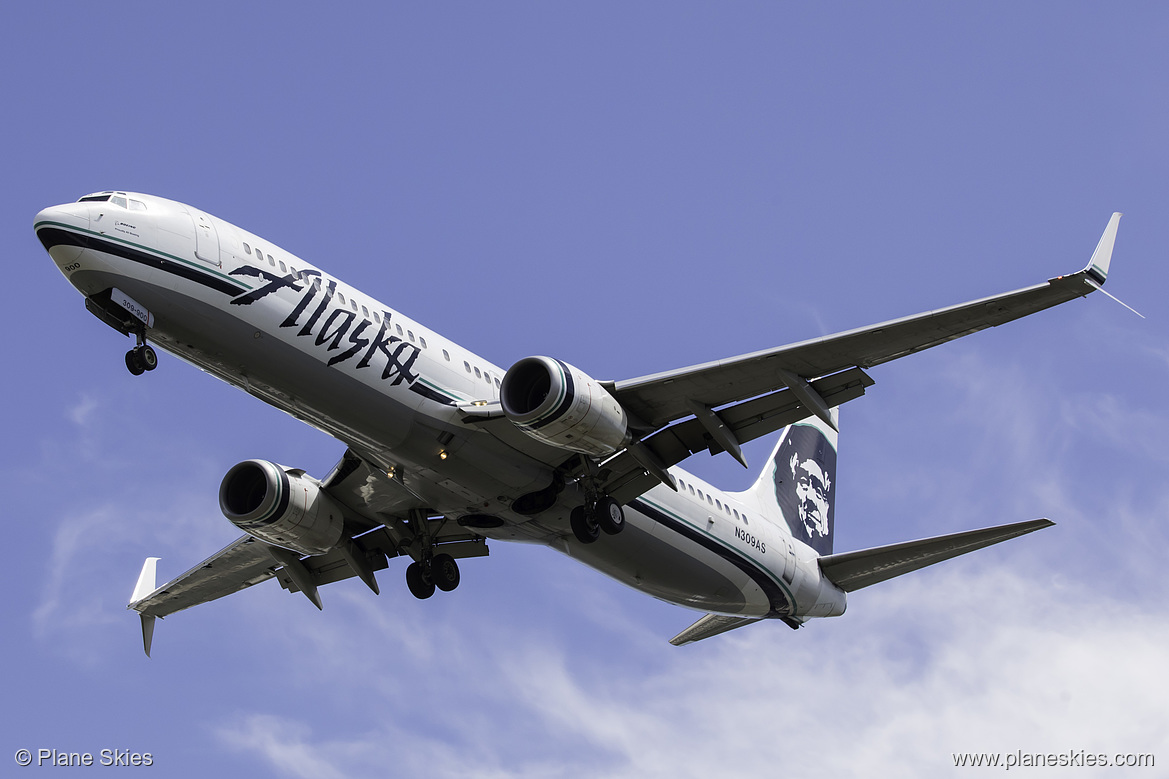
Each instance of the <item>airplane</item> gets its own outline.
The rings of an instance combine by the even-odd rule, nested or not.
[[[147,194],[107,190],[38,212],[33,229],[55,264],[97,318],[136,342],[124,357],[132,375],[158,368],[157,347],[335,437],[346,449],[332,471],[319,480],[296,468],[254,458],[231,467],[219,487],[220,509],[244,535],[161,587],[156,584],[158,557],[146,558],[127,607],[141,617],[144,651],[150,655],[156,619],[273,579],[322,608],[319,587],[355,576],[379,594],[376,573],[406,556],[405,585],[420,600],[460,586],[459,560],[489,555],[488,540],[544,544],[640,592],[704,614],[670,642],[685,645],[769,618],[797,629],[812,619],[842,615],[850,592],[1055,524],[1037,519],[850,552],[833,550],[839,406],[864,395],[874,366],[1091,294],[1105,284],[1121,214],[1113,213],[1086,268],[1024,289],[767,350],[624,380],[598,380],[557,357],[531,355],[504,370],[260,236],[183,203]],[[742,444],[780,431],[779,440],[749,490],[725,492],[678,467],[693,453],[726,453],[747,468]]]

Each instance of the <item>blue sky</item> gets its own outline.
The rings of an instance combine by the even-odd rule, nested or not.
[[[513,777],[774,775],[939,776],[957,751],[1150,753],[1169,763],[1166,583],[1169,353],[1165,270],[1169,168],[1169,10],[1154,3],[971,4],[534,4],[249,4],[16,4],[0,13],[0,94],[4,108],[0,225],[7,247],[3,470],[7,475],[1,762],[20,749],[149,751],[164,775]],[[1048,515],[1059,524],[1044,532],[853,595],[846,616],[797,631],[767,623],[680,650],[665,641],[697,616],[637,594],[545,549],[493,544],[491,558],[466,563],[457,593],[419,603],[401,585],[401,565],[383,573],[380,598],[353,580],[323,590],[324,612],[270,584],[160,623],[151,661],[142,656],[136,617],[123,610],[143,558],[160,555],[160,578],[174,575],[236,537],[215,502],[220,477],[237,461],[258,456],[324,475],[344,446],[163,354],[157,372],[134,379],[121,362],[128,342],[93,318],[35,241],[31,221],[38,209],[108,187],[144,191],[190,203],[264,236],[504,366],[530,354],[553,354],[602,379],[621,379],[773,346],[1025,286],[1084,266],[1112,210],[1124,211],[1108,289],[1149,317],[1143,321],[1100,295],[870,371],[877,385],[843,410],[835,545],[845,550]],[[693,459],[693,470],[728,489],[744,489],[755,476],[725,457]],[[760,464],[771,441],[747,449]]]

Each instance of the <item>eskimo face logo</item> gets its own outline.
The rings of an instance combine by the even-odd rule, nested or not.
[[[788,463],[795,485],[797,501],[796,506],[798,516],[809,536],[826,536],[829,530],[828,519],[830,509],[829,496],[831,489],[831,480],[820,464],[810,457],[801,461],[799,453],[794,451]]]
[[[820,430],[810,426],[798,425],[789,429],[775,457],[774,485],[777,502],[794,537],[800,539],[822,553],[827,553],[832,543],[833,482],[836,463],[836,452]]]

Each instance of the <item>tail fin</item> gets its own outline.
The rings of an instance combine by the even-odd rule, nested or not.
[[[764,509],[780,514],[790,529],[793,537],[805,543],[822,556],[832,554],[838,432],[821,419],[810,417],[784,429],[777,445],[758,479],[750,491]],[[832,420],[838,427],[838,409],[831,409]]]

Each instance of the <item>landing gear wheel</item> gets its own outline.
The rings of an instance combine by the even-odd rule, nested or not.
[[[143,345],[137,349],[139,356],[139,360],[143,368],[147,371],[152,371],[157,367],[158,361],[156,353],[150,345]]]
[[[607,534],[614,535],[619,533],[625,528],[625,519],[622,506],[614,499],[606,495],[597,501],[594,511],[599,527]]]
[[[583,506],[578,506],[572,510],[570,517],[570,525],[574,535],[581,544],[590,544],[596,541],[600,534],[600,526],[595,517],[595,513],[588,510]]]
[[[141,358],[139,351],[135,348],[127,352],[125,356],[125,364],[130,373],[136,376],[140,375],[146,371],[147,369]]]
[[[431,563],[431,573],[430,577],[436,587],[445,592],[453,591],[460,583],[460,573],[456,562],[450,555],[443,553],[434,556]]]
[[[426,576],[421,565],[417,562],[413,562],[406,568],[406,583],[412,595],[421,600],[427,599],[433,595],[435,591],[435,584],[430,578]]]

